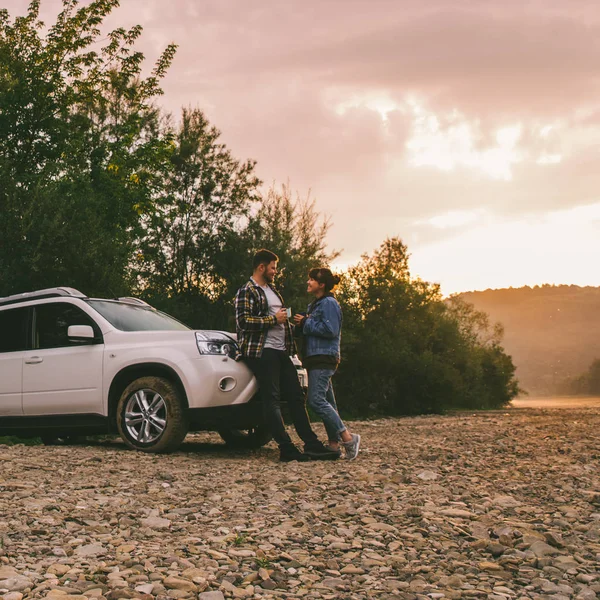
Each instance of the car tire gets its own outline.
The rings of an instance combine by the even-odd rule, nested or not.
[[[221,429],[218,432],[227,445],[233,448],[248,449],[257,449],[267,444],[273,438],[270,432],[265,426],[261,425],[250,429]]]
[[[188,431],[186,411],[182,401],[181,394],[174,383],[167,379],[160,377],[147,376],[136,379],[124,389],[118,402],[116,415],[117,427],[120,436],[129,447],[148,453],[170,453],[180,446]]]

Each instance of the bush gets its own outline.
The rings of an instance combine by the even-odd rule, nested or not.
[[[486,315],[477,311],[469,304],[457,298],[444,302],[437,285],[410,278],[407,247],[398,238],[386,241],[372,257],[364,256],[361,263],[349,270],[338,296],[344,310],[343,357],[336,383],[342,398],[352,399],[341,402],[342,410],[355,416],[396,415],[439,412],[453,408],[498,408],[507,404],[519,391],[513,363],[500,346],[502,331],[499,326],[492,327]]]

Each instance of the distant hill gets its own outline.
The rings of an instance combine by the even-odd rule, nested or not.
[[[504,347],[515,363],[520,386],[533,395],[554,394],[566,378],[580,375],[588,369],[593,360],[600,357],[600,287],[558,286],[544,285],[540,286],[491,290],[458,294],[464,299],[489,314],[492,320],[501,322],[505,327]]]

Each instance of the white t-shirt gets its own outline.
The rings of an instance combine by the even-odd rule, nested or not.
[[[286,351],[285,340],[285,328],[284,324],[277,324],[268,330],[264,347]],[[273,316],[282,308],[282,304],[279,298],[268,285],[266,286],[260,286],[265,293],[267,299],[269,310],[269,315]]]

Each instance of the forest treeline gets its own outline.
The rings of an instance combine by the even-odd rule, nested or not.
[[[558,387],[558,393],[569,395],[585,395],[600,396],[600,359],[595,359],[591,364],[586,371],[577,376],[568,378]]]
[[[504,347],[516,366],[520,386],[532,394],[540,395],[555,394],[600,394],[600,389],[591,382],[598,381],[600,365],[593,361],[600,359],[600,288],[569,285],[544,285],[540,286],[491,290],[461,294],[461,298],[488,314],[492,320],[501,322],[504,327]]]
[[[248,276],[253,251],[264,246],[279,254],[283,271],[277,283],[294,310],[306,306],[305,283],[308,268],[331,263],[337,255],[326,248],[330,223],[318,213],[314,200],[294,193],[289,183],[265,189],[256,174],[254,161],[236,159],[221,140],[220,133],[199,108],[184,108],[180,115],[170,115],[160,108],[161,83],[176,53],[176,45],[167,46],[150,70],[136,47],[141,27],[103,31],[103,21],[118,5],[118,0],[95,0],[82,7],[74,0],[63,0],[63,9],[52,25],[39,23],[39,0],[32,1],[26,14],[15,18],[0,9],[0,292],[0,296],[60,285],[73,286],[91,296],[112,297],[135,294],[196,328],[233,329],[233,299],[236,289]],[[513,363],[502,348],[501,331],[487,316],[459,298],[444,303],[438,286],[410,276],[407,248],[400,239],[392,237],[346,272],[338,295],[344,309],[343,361],[337,380],[343,408],[355,415],[402,414],[439,411],[456,407],[483,408],[504,406],[518,392]]]

